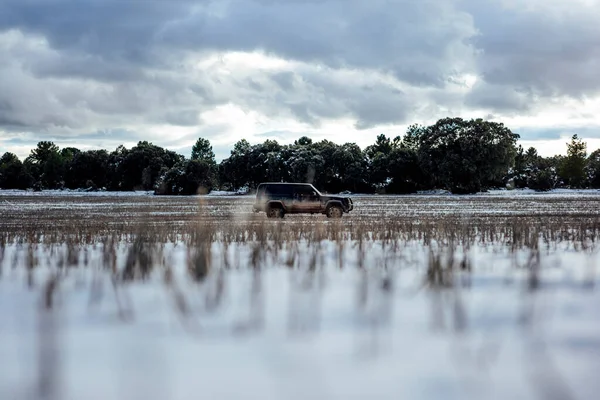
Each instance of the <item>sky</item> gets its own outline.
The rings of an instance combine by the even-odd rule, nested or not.
[[[302,136],[339,143],[354,142],[365,148],[381,133],[391,137],[403,135],[409,124],[431,124],[443,117],[483,118],[503,123],[520,136],[523,147],[535,146],[542,155],[564,154],[570,137],[576,133],[588,143],[588,153],[600,147],[600,0],[211,0],[0,0],[0,154],[9,151],[24,159],[40,140],[50,140],[62,147],[114,150],[118,145],[133,146],[142,139],[189,156],[192,146],[199,137],[210,140],[218,160],[227,157],[235,142],[243,138],[254,144],[271,138],[288,144]]]

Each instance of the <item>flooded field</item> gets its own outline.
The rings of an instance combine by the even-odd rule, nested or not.
[[[598,397],[600,386],[595,376],[600,364],[600,300],[598,271],[599,191],[564,192],[541,194],[500,192],[470,196],[431,195],[353,197],[355,210],[338,221],[321,216],[287,216],[282,220],[269,220],[262,214],[251,213],[251,196],[157,197],[144,193],[122,194],[0,193],[0,398],[89,399],[186,399],[202,397],[214,399],[363,399],[586,399]]]

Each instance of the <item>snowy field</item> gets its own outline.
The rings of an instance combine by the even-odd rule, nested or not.
[[[600,392],[600,296],[597,277],[600,191],[560,191],[541,194],[524,191],[501,191],[469,196],[426,194],[410,196],[355,196],[355,210],[338,222],[319,216],[288,216],[279,222],[251,213],[252,196],[155,197],[145,192],[126,194],[0,192],[0,399],[581,399],[596,399]]]

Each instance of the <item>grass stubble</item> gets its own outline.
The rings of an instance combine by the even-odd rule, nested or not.
[[[59,400],[61,376],[61,284],[70,275],[80,273],[82,285],[90,286],[88,308],[91,312],[110,296],[116,304],[117,316],[123,323],[135,322],[135,306],[128,293],[128,285],[148,281],[158,276],[178,319],[191,335],[201,338],[206,332],[201,316],[220,312],[228,291],[228,274],[235,270],[249,270],[250,278],[246,292],[247,310],[230,327],[231,335],[246,335],[260,332],[266,324],[264,271],[269,268],[289,269],[289,293],[287,309],[287,330],[291,336],[318,334],[322,318],[322,301],[329,279],[334,279],[336,270],[356,270],[355,305],[358,350],[362,354],[376,355],[383,348],[382,335],[392,322],[393,309],[402,298],[425,291],[430,300],[431,330],[459,337],[469,330],[469,317],[464,297],[478,268],[490,267],[476,264],[474,248],[483,248],[509,258],[511,264],[505,283],[511,286],[522,274],[522,307],[519,322],[530,339],[524,351],[524,361],[530,365],[530,382],[540,397],[546,399],[570,399],[574,397],[544,346],[543,330],[536,328],[539,293],[543,289],[544,256],[557,251],[581,252],[588,255],[584,279],[575,290],[593,290],[596,279],[597,240],[600,229],[600,218],[593,213],[506,215],[495,218],[448,213],[443,215],[425,213],[418,217],[360,215],[336,221],[316,216],[267,220],[264,216],[240,212],[219,199],[216,206],[199,197],[197,207],[185,208],[186,218],[172,219],[165,204],[143,199],[139,205],[145,209],[133,220],[126,214],[106,217],[70,219],[67,210],[48,219],[47,210],[21,212],[24,225],[6,224],[0,235],[0,280],[12,271],[25,267],[27,288],[40,291],[37,387],[40,398]],[[474,368],[484,371],[492,365],[502,344],[489,340],[471,352],[470,357],[461,352],[460,361],[474,360]],[[408,267],[420,271],[421,280],[408,289],[397,284],[402,271]],[[178,264],[175,253],[183,248],[184,264]],[[165,221],[156,218],[156,214],[167,216]],[[415,257],[420,251],[425,257]]]

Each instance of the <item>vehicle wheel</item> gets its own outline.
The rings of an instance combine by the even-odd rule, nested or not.
[[[326,212],[327,217],[330,218],[341,218],[343,215],[343,211],[341,207],[339,206],[334,205],[329,207],[328,208]]]
[[[284,211],[282,208],[278,207],[269,207],[267,213],[267,217],[270,218],[283,218],[284,216]]]

